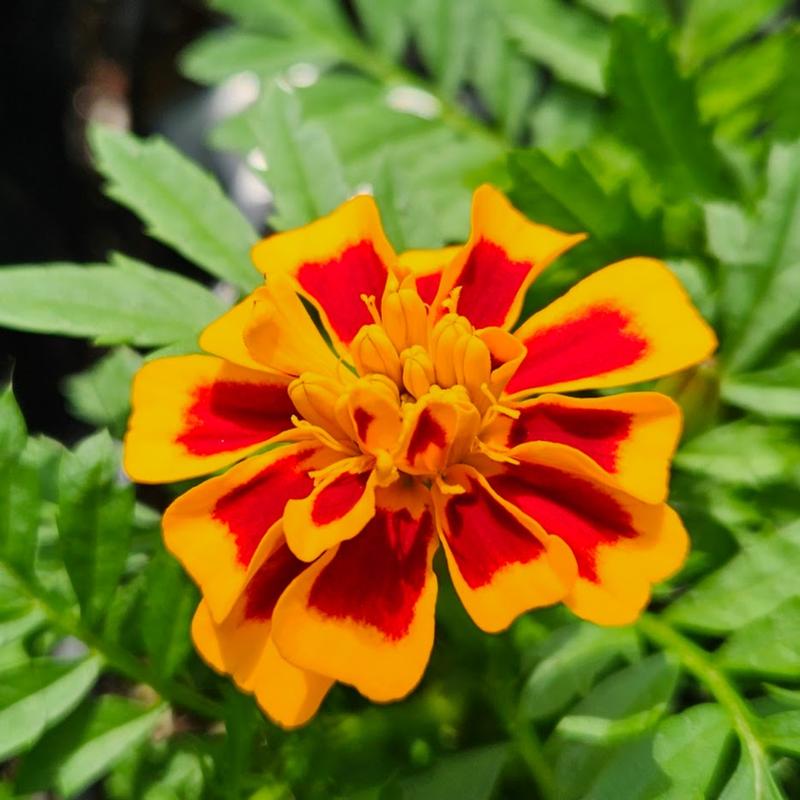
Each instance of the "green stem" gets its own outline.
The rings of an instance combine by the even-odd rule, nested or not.
[[[644,636],[663,649],[673,654],[688,672],[692,673],[706,688],[728,715],[744,750],[749,754],[756,781],[757,797],[761,797],[769,778],[764,773],[766,751],[757,733],[757,721],[744,699],[725,674],[714,663],[706,651],[660,618],[651,614],[643,614],[637,626]]]
[[[161,677],[154,673],[144,664],[118,645],[104,640],[82,624],[76,616],[56,608],[45,594],[37,592],[23,577],[8,565],[4,564],[4,568],[16,581],[21,592],[40,608],[54,626],[62,633],[80,640],[95,654],[103,660],[109,669],[120,674],[135,683],[148,685],[161,697],[173,704],[184,708],[206,718],[217,720],[223,717],[222,706],[185,685]]]
[[[513,720],[510,726],[510,731],[519,754],[524,761],[537,787],[542,800],[557,800],[559,795],[557,782],[550,766],[544,755],[541,743],[532,722],[517,715]]]

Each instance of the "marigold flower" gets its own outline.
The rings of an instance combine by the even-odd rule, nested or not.
[[[683,369],[710,356],[716,338],[664,264],[634,257],[600,269],[511,332],[529,285],[555,258],[584,239],[528,221],[489,185],[474,193],[471,236],[464,246],[396,255],[387,241],[372,197],[359,196],[307,227],[266,238],[253,249],[254,264],[267,276],[266,284],[206,329],[199,342],[209,354],[166,358],[147,363],[136,377],[124,459],[130,477],[143,483],[186,479],[230,467],[178,497],[162,520],[166,545],[184,565],[204,595],[192,625],[193,641],[207,662],[255,696],[266,712],[284,727],[302,724],[313,715],[334,680],[349,684],[374,701],[391,701],[410,693],[423,674],[432,647],[437,583],[431,560],[441,544],[457,594],[478,626],[489,632],[502,630],[524,611],[562,601],[581,618],[608,626],[632,622],[648,602],[651,584],[672,574],[684,561],[688,538],[677,514],[666,503],[669,463],[682,427],[679,409],[667,396],[652,392],[569,398],[561,392],[625,385]],[[317,309],[327,335],[322,334],[303,303]]]

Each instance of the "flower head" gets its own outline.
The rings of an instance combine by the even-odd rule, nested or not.
[[[666,504],[668,468],[681,428],[680,410],[668,397],[649,391],[579,399],[560,392],[625,385],[682,369],[709,357],[717,341],[671,273],[662,263],[641,257],[618,262],[589,276],[511,333],[527,289],[547,264],[583,239],[526,220],[496,190],[484,185],[473,196],[471,237],[464,246],[395,255],[382,231],[374,201],[361,195],[307,227],[264,239],[252,254],[267,283],[206,329],[199,343],[210,354],[165,358],[148,363],[136,377],[125,465],[134,480],[154,482],[188,478],[228,468],[179,497],[164,513],[165,542],[198,584],[204,597],[193,622],[193,639],[204,659],[254,695],[268,714],[285,726],[301,725],[314,713],[334,680],[349,684],[376,702],[397,699],[411,691],[421,678],[432,647],[437,584],[431,561],[441,545],[457,593],[474,621],[485,631],[500,631],[526,610],[562,601],[581,618],[609,625],[631,623],[648,602],[651,584],[675,572],[685,557],[688,539],[678,516]]]

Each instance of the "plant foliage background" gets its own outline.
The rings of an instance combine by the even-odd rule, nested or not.
[[[143,359],[195,349],[198,331],[257,281],[247,250],[266,227],[251,224],[212,177],[166,141],[94,126],[90,147],[109,196],[138,215],[146,232],[204,271],[201,283],[116,252],[101,264],[20,264],[0,269],[0,326],[84,338],[107,348],[100,361],[65,382],[63,399],[73,416],[99,430],[76,444],[29,433],[10,385],[0,398],[0,799],[26,797],[48,789],[57,797],[78,797],[89,788],[112,800],[340,798],[383,800],[538,798],[545,800],[771,800],[800,797],[800,231],[800,32],[797,9],[785,0],[353,0],[212,0],[226,22],[182,51],[180,67],[194,81],[247,97],[212,130],[212,147],[239,156],[270,195],[269,230],[301,226],[357,191],[374,191],[396,249],[436,246],[466,238],[470,189],[486,179],[502,187],[529,217],[592,238],[544,274],[528,297],[527,314],[610,260],[641,254],[665,258],[719,332],[722,345],[715,361],[658,384],[684,406],[688,427],[674,467],[671,500],[687,522],[694,548],[684,571],[658,590],[650,611],[636,626],[607,630],[574,620],[564,609],[528,614],[500,636],[487,636],[474,629],[443,580],[435,652],[422,686],[405,702],[379,708],[338,686],[308,728],[287,734],[266,722],[252,702],[199,662],[187,634],[197,592],[159,542],[159,510],[181,487],[138,495],[118,467],[131,376]]]

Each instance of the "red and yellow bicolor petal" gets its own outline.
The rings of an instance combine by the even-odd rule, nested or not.
[[[165,545],[178,559],[200,588],[214,618],[219,621],[225,618],[262,556],[265,537],[282,517],[287,503],[293,499],[305,497],[314,490],[314,482],[309,473],[332,463],[341,456],[316,444],[305,443],[279,447],[263,455],[251,457],[220,476],[209,479],[180,496],[167,509],[162,520]]]
[[[566,448],[542,451],[535,445],[522,445],[513,452],[521,464],[500,468],[486,480],[498,494],[526,514],[551,536],[560,538],[570,547],[578,566],[578,577],[564,601],[578,616],[599,624],[620,625],[634,621],[649,601],[651,585],[673,574],[683,563],[688,549],[688,538],[678,515],[667,504],[642,502],[620,490],[597,481],[586,467],[585,460],[577,451]]]
[[[383,231],[377,206],[371,196],[359,195],[346,202],[329,215],[298,229],[271,236],[256,244],[251,251],[255,266],[270,279],[278,275],[285,275],[292,279],[296,287],[320,312],[323,321],[337,343],[348,345],[362,326],[373,320],[362,296],[372,296],[379,303],[387,283],[395,270],[396,256]]]
[[[481,417],[463,386],[454,386],[447,389],[436,388],[415,403],[404,406],[403,430],[395,459],[399,469],[411,475],[426,475],[437,474],[449,464],[459,461],[468,454],[481,425]]]
[[[436,580],[431,564],[437,542],[426,490],[410,482],[399,482],[390,488],[377,490],[375,515],[357,537],[343,542],[316,561],[293,582],[276,606],[272,630],[279,652],[290,662],[303,668],[353,686],[370,699],[381,703],[408,695],[422,677],[433,644]]]
[[[265,370],[265,365],[253,358],[244,341],[244,331],[251,317],[253,309],[253,295],[251,294],[205,328],[201,334],[199,340],[200,347],[207,352],[240,366],[256,370]]]
[[[331,679],[298,668],[285,660],[277,650],[271,635],[273,611],[279,598],[290,584],[308,566],[291,555],[278,525],[269,536],[268,550],[260,567],[253,575],[236,604],[222,622],[215,621],[205,600],[200,603],[192,623],[192,638],[200,654],[209,665],[220,673],[231,675],[240,689],[254,694],[260,706],[271,718],[284,727],[291,728],[304,724],[314,715],[332,683]]]
[[[549,227],[532,222],[515,209],[501,193],[489,185],[482,185],[473,194],[470,239],[445,270],[435,303],[441,304],[454,289],[458,288],[457,303],[453,311],[468,318],[476,328],[491,326],[511,328],[520,313],[525,293],[535,278],[558,256],[584,239],[585,234],[566,234]]]
[[[443,272],[453,259],[461,251],[462,247],[457,245],[448,247],[433,249],[422,249],[406,251],[398,255],[398,270],[401,275],[411,274],[415,280],[416,291],[425,304],[431,305],[436,297],[438,292]]]
[[[697,312],[678,280],[663,262],[645,258],[632,258],[606,267],[584,279],[564,295],[530,318],[515,334],[527,348],[527,354],[506,387],[508,393],[518,397],[531,392],[562,391],[617,386],[646,380],[680,370],[706,359],[716,349],[717,341],[713,331]]]
[[[597,398],[580,398],[549,394],[511,405],[520,414],[515,420],[501,415],[482,436],[485,442],[496,447],[511,448],[510,456],[514,456],[516,447],[530,443],[540,449],[570,447],[582,454],[586,470],[598,480],[614,485],[647,502],[662,502],[667,496],[670,461],[679,440],[682,418],[680,408],[668,396],[654,392],[636,392]]]
[[[323,337],[299,297],[292,282],[285,276],[279,274],[269,279],[268,283],[251,294],[249,300],[250,312],[242,333],[243,341],[252,360],[264,367],[295,377],[307,371],[330,376],[340,375],[341,367],[340,360]]]
[[[332,546],[357,535],[375,514],[375,477],[370,465],[365,465],[363,456],[337,462],[306,498],[291,500],[287,503],[283,516],[283,526],[289,546],[297,557],[305,561],[312,561]]]
[[[562,540],[550,536],[538,525],[496,494],[478,471],[467,465],[456,465],[444,474],[445,487],[438,483],[433,490],[438,528],[454,586],[467,611],[479,627],[488,632],[502,631],[520,614],[531,609],[552,604],[564,598],[573,584],[576,573],[575,558]]]
[[[190,355],[155,360],[144,365],[135,376],[132,392],[132,412],[125,441],[124,469],[133,480],[144,483],[173,481],[209,473],[234,462],[262,446],[275,436],[292,428],[291,416],[295,411],[287,392],[288,379],[279,375],[240,367],[212,356]]]

